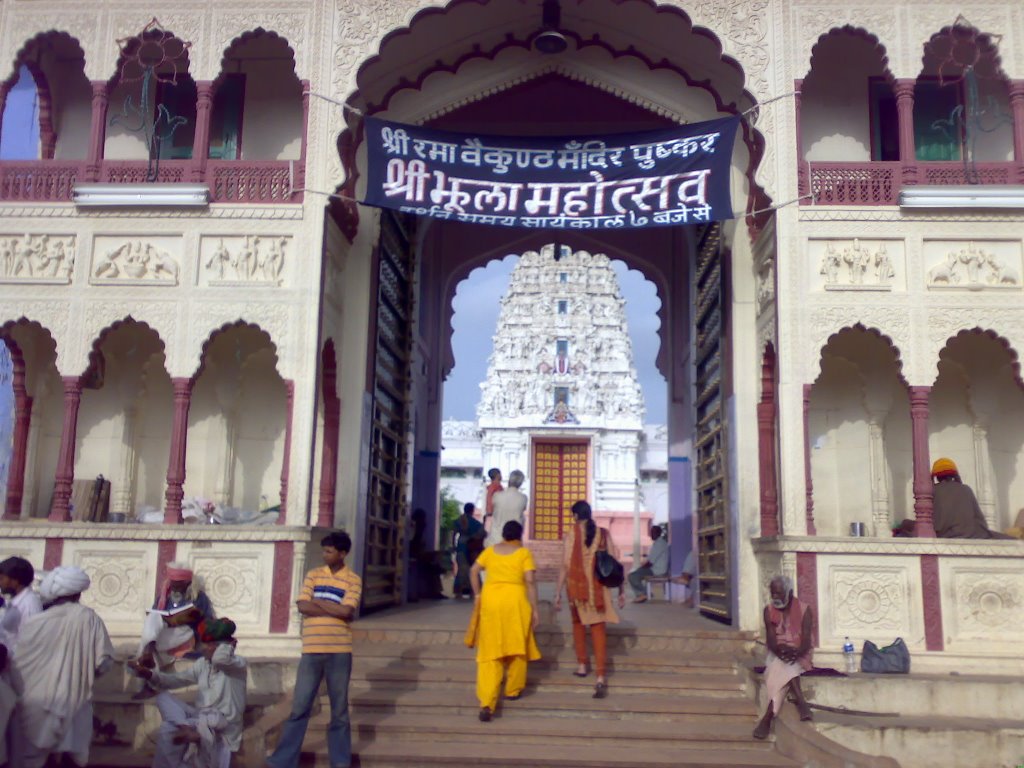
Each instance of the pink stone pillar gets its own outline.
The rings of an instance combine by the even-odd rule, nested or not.
[[[110,92],[108,83],[104,81],[99,82],[93,81],[92,86],[92,115],[86,169],[86,181],[100,181],[100,168],[104,152],[106,124]]]
[[[285,380],[286,396],[286,413],[285,438],[282,462],[280,501],[280,512],[278,516],[277,524],[281,525],[285,524],[287,505],[288,484],[290,471],[290,458],[292,430],[295,385],[293,380]]]
[[[173,393],[173,411],[171,439],[165,496],[164,524],[180,524],[182,520],[181,514],[183,495],[183,485],[186,475],[186,452],[188,417],[192,386],[192,379],[177,377],[172,379]]]
[[[273,633],[287,633],[292,602],[292,587],[294,555],[294,544],[290,541],[277,541],[274,546],[273,581],[271,596],[269,631]]]
[[[944,651],[944,639],[939,561],[937,555],[920,555],[920,562],[922,581],[922,597],[926,650],[931,651]]]
[[[70,522],[69,505],[74,477],[74,465],[77,430],[77,422],[83,386],[80,377],[62,377],[64,396],[64,419],[55,476],[54,492],[49,519],[54,522]]]
[[[779,531],[776,473],[776,416],[774,367],[775,357],[772,352],[766,351],[762,371],[762,390],[761,399],[757,407],[759,463],[761,536],[777,536]]]
[[[1024,81],[1013,81],[1009,89],[1009,97],[1013,119],[1013,131],[1014,159],[1019,164],[1024,162]]]
[[[917,165],[915,149],[913,114],[915,81],[911,79],[896,80],[895,90],[899,135],[899,148],[900,158],[903,168],[903,183],[913,184],[917,183]]]
[[[796,556],[797,576],[797,595],[801,602],[812,610],[813,640],[813,647],[819,647],[819,611],[818,588],[816,564],[816,553],[797,552]]]
[[[25,384],[25,362],[19,357],[14,360],[13,388],[15,403],[15,420],[13,436],[13,450],[8,475],[5,510],[4,519],[13,520],[20,519],[24,487],[24,478],[26,466],[27,450],[32,404],[32,398],[28,396]]]
[[[915,536],[920,537],[936,537],[933,522],[933,501],[928,438],[928,406],[931,387],[924,386],[911,386],[909,390],[912,433],[913,485],[915,520]]]
[[[333,527],[334,507],[336,492],[337,456],[340,422],[339,398],[335,397],[325,398],[324,411],[324,425],[319,502],[317,525],[321,527]]]
[[[813,499],[813,483],[811,467],[811,449],[809,437],[809,410],[811,393],[813,389],[813,385],[805,383],[803,393],[804,446],[806,502],[806,519],[807,535],[816,535],[816,530],[813,513],[814,504]]]
[[[204,181],[209,152],[210,138],[210,128],[213,94],[213,81],[197,81],[196,119],[191,167],[192,182],[200,182]]]

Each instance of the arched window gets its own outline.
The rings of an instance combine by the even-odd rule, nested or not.
[[[40,157],[40,103],[38,87],[28,67],[22,63],[18,71],[18,79],[8,93],[4,105],[0,135],[0,160],[34,160]]]

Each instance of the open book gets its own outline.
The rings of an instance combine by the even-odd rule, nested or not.
[[[148,609],[148,613],[155,613],[162,616],[167,617],[173,616],[197,607],[193,602],[188,602],[173,608],[161,609],[154,608]]]

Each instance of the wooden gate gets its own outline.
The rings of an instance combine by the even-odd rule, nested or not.
[[[370,448],[363,601],[363,607],[371,609],[400,603],[404,576],[404,536],[407,490],[406,485],[409,460],[408,430],[410,405],[408,401],[412,347],[411,321],[414,299],[414,252],[411,220],[385,209],[381,214],[381,228],[377,279]]]
[[[532,478],[533,509],[531,539],[560,541],[564,532],[572,523],[571,507],[577,501],[588,497],[588,447],[586,443],[536,442],[534,449],[534,462]]]
[[[696,288],[695,324],[696,328],[695,373],[695,478],[697,513],[697,541],[699,562],[700,610],[703,615],[727,623],[732,623],[732,585],[730,575],[730,527],[727,480],[728,455],[726,416],[723,391],[726,359],[723,283],[720,224],[708,225],[700,241],[695,272]]]

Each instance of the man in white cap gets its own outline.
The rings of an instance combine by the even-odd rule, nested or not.
[[[81,595],[90,585],[90,578],[80,567],[58,566],[43,578],[39,593],[45,607],[43,612],[25,620],[21,625],[12,667],[14,686],[19,698],[14,720],[11,764],[24,768],[43,768],[51,754],[78,767],[87,765],[92,731],[92,696],[94,679],[109,669],[113,656],[113,648],[104,623],[94,611],[80,604]]]

